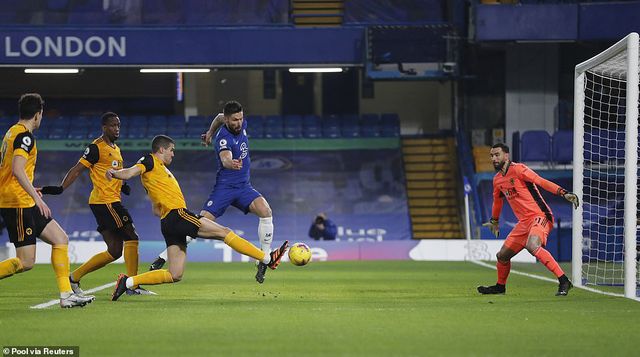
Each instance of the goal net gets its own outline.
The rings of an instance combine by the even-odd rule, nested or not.
[[[637,299],[638,269],[636,258],[637,234],[636,235],[638,180],[638,74],[639,70],[638,33],[632,33],[602,53],[576,66],[575,78],[574,159],[573,186],[582,203],[573,215],[573,248],[572,267],[574,284],[590,286],[611,293]]]

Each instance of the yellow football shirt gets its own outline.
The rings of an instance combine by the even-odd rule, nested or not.
[[[10,128],[4,136],[0,152],[0,208],[23,208],[32,207],[36,204],[33,199],[20,185],[12,171],[13,158],[16,156],[21,156],[27,159],[25,167],[25,171],[30,182],[33,182],[37,155],[37,149],[35,139],[33,135],[24,125],[17,123]]]
[[[152,154],[148,154],[140,159],[136,165],[141,168],[142,172],[141,179],[143,185],[149,197],[154,205],[160,207],[161,215],[163,219],[172,209],[186,208],[185,200],[178,183],[174,176],[163,163]]]
[[[107,181],[105,174],[108,169],[118,170],[123,168],[123,160],[120,149],[115,143],[111,146],[104,141],[103,138],[97,138],[85,150],[83,155],[80,159],[79,162],[90,170],[90,177],[93,187],[89,200],[89,204],[106,204],[121,201],[121,189],[123,182],[119,180],[115,180]]]

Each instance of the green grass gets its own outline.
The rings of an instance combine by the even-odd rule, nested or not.
[[[314,263],[302,268],[284,264],[276,271],[268,272],[266,284],[260,285],[253,280],[254,266],[246,263],[189,263],[182,283],[148,287],[160,296],[124,296],[117,302],[110,302],[111,289],[100,291],[95,302],[84,308],[65,310],[56,307],[40,310],[28,308],[54,298],[56,290],[51,267],[39,264],[32,271],[0,281],[0,345],[78,345],[82,356],[130,355],[143,356],[179,356],[202,355],[217,356],[340,355],[381,356],[404,355],[535,356],[554,355],[638,355],[635,341],[640,315],[640,303],[626,299],[610,297],[575,289],[566,297],[554,297],[557,285],[517,275],[510,276],[507,296],[479,296],[474,289],[477,285],[495,282],[495,271],[469,263],[396,261],[390,262],[332,262]],[[113,281],[123,265],[110,265],[85,277],[82,284],[85,289]],[[533,271],[549,277],[544,268],[519,265],[513,268]]]

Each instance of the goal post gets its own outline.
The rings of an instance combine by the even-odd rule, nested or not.
[[[639,41],[638,33],[631,33],[608,49],[588,60],[577,65],[575,71],[573,189],[580,199],[582,205],[573,212],[572,276],[575,286],[608,286],[608,292],[624,289],[623,296],[637,300],[638,268],[636,257],[637,235],[636,231],[638,183],[638,139]]]

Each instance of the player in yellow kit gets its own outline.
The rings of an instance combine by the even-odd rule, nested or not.
[[[288,241],[283,242],[282,246],[268,254],[236,234],[228,228],[206,218],[194,214],[187,210],[183,194],[176,179],[167,167],[173,160],[175,147],[175,143],[169,136],[159,135],[152,140],[152,153],[141,158],[138,163],[131,167],[119,170],[110,169],[105,173],[108,180],[115,179],[126,180],[136,176],[141,176],[142,183],[152,203],[153,213],[161,218],[161,230],[168,248],[169,268],[150,271],[142,274],[130,277],[124,274],[119,274],[112,296],[113,301],[117,300],[126,290],[139,285],[148,285],[179,282],[182,278],[186,257],[187,236],[221,240],[239,253],[249,256],[265,264],[272,269],[276,269],[288,246]]]
[[[39,128],[42,120],[44,102],[39,94],[29,93],[21,96],[19,103],[19,121],[9,129],[3,138],[0,155],[0,213],[5,221],[10,239],[16,249],[16,257],[0,261],[0,279],[30,270],[35,263],[36,245],[36,236],[52,246],[51,260],[60,294],[60,306],[64,308],[83,306],[94,299],[78,295],[73,292],[69,282],[68,236],[53,218],[50,209],[33,186],[33,181],[37,156],[37,148],[33,132]]]
[[[40,191],[44,194],[60,194],[65,190],[88,168],[93,187],[89,199],[89,206],[95,217],[98,225],[97,229],[101,234],[107,246],[107,250],[95,255],[71,273],[69,277],[73,291],[77,294],[86,296],[80,286],[80,279],[87,274],[103,267],[121,257],[124,250],[124,260],[128,275],[137,275],[138,265],[138,237],[131,216],[126,208],[121,204],[121,192],[128,195],[131,187],[121,181],[107,181],[105,174],[108,169],[123,169],[123,160],[120,150],[116,142],[120,134],[120,118],[116,113],[108,112],[101,116],[102,135],[93,141],[85,150],[78,162],[66,174],[60,186],[46,186]],[[151,294],[146,289],[136,288],[126,292],[130,294]]]

